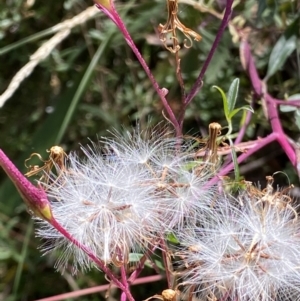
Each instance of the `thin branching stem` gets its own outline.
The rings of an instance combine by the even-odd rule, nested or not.
[[[201,70],[195,82],[187,96],[185,100],[185,109],[190,103],[198,92],[202,85],[203,78],[205,74],[213,56],[217,48],[226,27],[227,27],[230,17],[231,17],[233,0],[227,0],[226,2],[226,6],[223,18],[219,29],[217,33],[211,49],[210,50]]]
[[[241,42],[240,51],[241,61],[244,68],[247,72],[249,76],[251,83],[257,98],[261,99],[266,109],[265,111],[267,116],[266,117],[270,122],[272,129],[276,139],[283,149],[293,166],[296,166],[296,156],[295,151],[287,139],[282,127],[277,108],[277,103],[275,99],[271,95],[267,93],[267,84],[262,80],[260,78],[257,71],[253,57],[250,50],[250,45],[245,40]]]
[[[120,16],[111,1],[110,4],[110,9],[108,9],[102,5],[98,3],[97,7],[107,14],[117,26],[120,30],[124,37],[127,43],[134,53],[147,75],[151,82],[155,90],[160,98],[165,109],[168,115],[169,120],[173,125],[175,129],[177,138],[182,135],[181,129],[175,115],[166,98],[166,89],[162,89],[154,77],[151,71],[143,57],[136,46],[132,38]]]

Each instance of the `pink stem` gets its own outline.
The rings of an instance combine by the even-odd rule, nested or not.
[[[20,195],[29,208],[33,211],[33,213],[42,218],[48,221],[52,218],[52,214],[50,204],[48,200],[47,196],[44,190],[40,188],[35,187],[17,168],[10,160],[0,148],[0,165],[6,173],[13,183],[17,189]]]
[[[128,291],[129,289],[129,284],[127,280],[127,277],[125,267],[123,264],[120,268],[121,274],[121,280],[124,286]],[[121,301],[126,301],[126,295],[124,291],[123,291],[121,295]]]
[[[112,287],[116,287],[116,285],[104,284],[106,285],[102,285],[85,289],[83,289],[76,291],[62,294],[54,296],[36,300],[37,301],[58,301],[65,300],[71,298],[76,298],[90,294],[106,291]],[[154,276],[150,276],[137,279],[132,285],[147,284],[147,283],[160,281],[163,277],[160,275],[152,275]]]
[[[251,111],[247,111],[245,121],[240,130],[237,137],[234,142],[235,145],[240,144],[238,143],[242,142],[244,136],[247,128],[251,120],[253,113]],[[254,104],[254,101],[252,100],[251,106],[255,105]]]
[[[237,145],[241,142],[242,142],[244,136],[247,128],[251,120],[253,113],[251,111],[247,111],[245,121],[242,127],[239,132],[237,137],[234,142],[235,145]],[[224,165],[225,165],[229,164],[232,160],[232,154],[228,155],[225,161]],[[253,101],[252,103],[254,103]]]
[[[134,299],[129,290],[125,285],[120,282],[112,272],[105,264],[103,261],[99,260],[97,256],[90,250],[85,246],[79,242],[69,233],[55,220],[54,219],[51,223],[54,228],[75,245],[87,254],[87,255],[92,261],[96,263],[101,270],[112,280],[114,284],[120,288],[126,295],[129,301],[134,301]]]
[[[268,110],[269,118],[272,128],[275,133],[277,133],[277,140],[284,150],[289,159],[293,165],[294,167],[296,164],[296,156],[294,148],[291,145],[288,141],[282,127],[281,122],[279,117],[276,103],[274,103],[273,99],[269,94],[265,94],[265,98]]]
[[[128,280],[128,281],[130,284],[134,282],[136,282],[135,281],[142,271],[144,267],[144,265],[146,261],[155,250],[158,247],[154,245],[152,249],[149,248],[145,254],[143,255],[138,264],[137,268],[133,271]]]
[[[278,105],[282,105],[298,107],[299,109],[300,105],[300,100],[282,100],[273,98],[273,101]]]
[[[276,140],[278,140],[278,134],[276,133],[271,133],[270,135],[257,141],[257,144],[252,148],[248,150],[237,158],[238,163],[242,163],[242,162],[260,149],[267,145]],[[219,181],[219,178],[227,174],[234,169],[234,165],[235,164],[231,163],[230,164],[221,169],[219,173],[210,180],[205,186],[206,188],[211,186]]]
[[[160,89],[159,85],[150,70],[147,64],[136,46],[127,29],[121,18],[115,8],[111,0],[109,9],[104,6],[100,4],[95,5],[101,10],[115,23],[122,33],[127,43],[134,53],[145,71],[153,86],[159,96],[172,124],[173,124],[176,132],[176,136],[181,137],[181,129],[175,115],[173,111],[169,105],[167,100],[165,96],[168,90],[164,89]]]
[[[276,100],[266,92],[267,90],[266,83],[260,79],[251,53],[249,44],[245,41],[242,41],[240,48],[241,61],[244,68],[248,73],[255,93],[258,97],[262,98],[265,103],[267,110],[268,118],[270,122],[273,131],[276,135],[277,140],[285,152],[292,164],[296,167],[296,156],[295,151],[288,141],[282,127],[278,113]]]
[[[60,225],[52,214],[51,209],[51,205],[44,190],[36,187],[30,182],[27,179],[16,167],[9,159],[0,148],[0,165],[4,170],[12,181],[22,197],[26,203],[34,212],[38,216],[46,220],[58,231],[66,238],[79,248],[86,253],[89,258],[98,265],[101,270],[125,293],[129,301],[135,301],[131,294],[128,288],[119,281],[109,268],[105,265],[103,261],[99,260],[95,254],[85,246],[79,242],[65,229]]]
[[[215,39],[206,59],[201,70],[197,79],[195,82],[186,98],[185,103],[185,107],[189,104],[198,92],[202,85],[202,81],[207,69],[216,50],[223,34],[225,29],[227,26],[232,13],[232,8],[233,0],[227,0],[226,2],[226,6],[223,18]]]

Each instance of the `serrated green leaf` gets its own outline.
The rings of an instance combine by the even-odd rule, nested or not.
[[[267,74],[264,80],[266,81],[273,75],[282,67],[286,60],[290,55],[297,47],[297,36],[299,28],[299,15],[294,22],[289,26],[285,32],[279,39],[275,45],[272,51],[269,59],[268,68]]]
[[[238,93],[239,87],[239,78],[235,78],[237,79],[234,79],[229,88],[227,95],[227,100],[228,104],[229,112],[230,113],[234,110]]]

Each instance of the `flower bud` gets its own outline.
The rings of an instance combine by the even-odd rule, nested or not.
[[[26,178],[9,159],[0,148],[0,165],[11,180],[17,189],[20,195],[29,208],[35,215],[45,220],[50,221],[52,218],[52,213],[49,201],[45,192],[43,189],[35,187],[32,183],[27,180]]]
[[[96,4],[97,4],[101,7],[103,7],[109,10],[111,10],[112,6],[112,0],[95,0]]]

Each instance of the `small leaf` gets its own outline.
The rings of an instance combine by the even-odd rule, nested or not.
[[[239,108],[235,109],[230,113],[229,118],[232,119],[234,115],[236,115],[239,111],[244,110],[250,111],[250,112],[254,113],[254,111],[252,107],[247,105],[248,106],[243,106]]]
[[[280,111],[283,112],[287,113],[288,112],[292,112],[298,109],[297,108],[297,107],[290,105],[280,105]]]
[[[297,109],[294,115],[295,119],[295,122],[299,130],[300,130],[300,109]]]
[[[268,69],[267,74],[264,80],[266,81],[273,75],[282,67],[286,60],[290,55],[297,47],[297,33],[299,29],[299,15],[294,22],[289,26],[285,32],[279,39],[273,49],[270,56],[268,65]]]
[[[143,256],[143,254],[139,253],[129,253],[129,262],[138,262]]]
[[[223,102],[224,113],[227,121],[229,122],[227,123],[230,123],[229,112],[229,110],[227,98],[223,90],[217,86],[213,86],[213,88],[217,89],[221,94]]]
[[[160,270],[165,271],[165,267],[162,263],[161,261],[156,259],[155,261],[154,259],[155,266],[159,268]],[[153,268],[153,264],[148,260],[147,260],[145,265],[146,265],[151,268]]]
[[[289,96],[286,102],[288,104],[286,105],[280,105],[280,111],[283,112],[291,112],[297,110],[297,107],[292,105],[293,102],[294,101],[295,101],[299,102],[300,98],[300,94],[296,94]],[[290,103],[291,105],[289,105]]]
[[[287,100],[287,101],[296,100],[300,100],[300,94],[298,93],[299,94],[294,94],[288,97]]]
[[[262,15],[264,11],[267,7],[267,1],[265,0],[259,0],[258,3],[257,17],[261,22]]]
[[[0,261],[6,260],[12,257],[12,253],[10,249],[9,248],[1,247],[0,250]]]
[[[239,79],[237,78],[235,79],[234,79],[229,88],[227,95],[227,99],[229,111],[230,114],[233,111],[235,106],[238,93],[239,87]]]
[[[179,243],[179,241],[177,237],[176,238],[175,234],[171,233],[167,235],[167,240],[172,243],[177,244]]]

